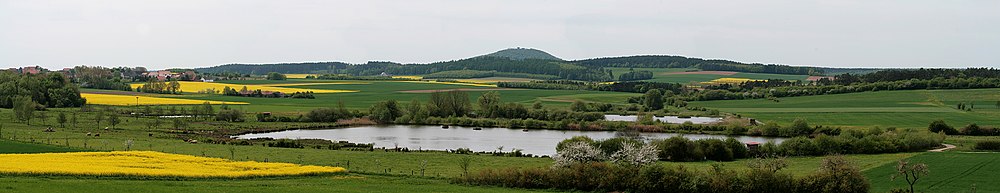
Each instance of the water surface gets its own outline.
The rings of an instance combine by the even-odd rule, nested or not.
[[[503,151],[507,152],[515,148],[520,149],[525,153],[540,155],[553,155],[557,144],[562,140],[576,136],[587,136],[595,140],[615,137],[615,132],[609,131],[576,131],[554,130],[537,130],[523,131],[519,129],[495,128],[482,128],[482,130],[474,130],[470,127],[463,127],[453,126],[448,129],[443,129],[439,126],[389,125],[380,125],[318,130],[292,130],[276,132],[240,135],[235,137],[243,139],[260,138],[291,139],[323,139],[335,141],[348,141],[354,143],[373,143],[377,147],[406,147],[410,149],[437,150],[453,150],[459,148],[469,148],[474,151],[493,151],[503,147]],[[784,139],[746,136],[733,136],[743,142],[762,142],[772,141],[779,142]],[[674,133],[640,133],[645,139],[660,139],[681,135]],[[724,139],[729,136],[721,135],[683,134],[683,136],[692,139],[716,138]]]

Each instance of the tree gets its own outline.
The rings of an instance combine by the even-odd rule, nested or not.
[[[644,96],[644,102],[643,104],[648,108],[654,110],[658,110],[663,108],[663,104],[662,93],[659,89],[652,89],[648,91],[647,91]]]
[[[852,165],[847,159],[842,156],[830,156],[823,159],[819,171],[802,179],[801,185],[803,190],[808,190],[808,192],[829,192],[852,193],[866,193],[870,190],[870,185],[867,179],[858,168]]]
[[[574,164],[590,162],[595,162],[602,161],[606,159],[606,157],[602,151],[587,143],[583,141],[577,141],[567,145],[552,158],[555,162],[552,167],[566,167],[570,166]]]
[[[574,100],[574,102],[570,105],[570,109],[571,111],[582,112],[586,112],[587,110],[588,109],[586,104],[585,103],[578,100]]]
[[[74,113],[71,113],[70,121],[73,127],[76,127],[78,122],[77,119],[77,113],[73,112]]]
[[[542,105],[541,101],[537,100],[533,103],[532,108],[532,109],[539,110],[543,108],[543,103]]]
[[[212,106],[209,102],[204,102],[202,106],[202,110],[201,110],[203,114],[208,115],[214,114],[215,112]]]
[[[267,80],[285,80],[286,78],[287,77],[283,74],[275,72],[269,72],[267,76]]]
[[[911,164],[906,160],[900,160],[897,165],[897,173],[892,176],[892,181],[902,176],[905,179],[909,186],[909,193],[915,193],[914,188],[915,183],[921,178],[929,174],[929,170],[927,165],[922,163],[916,164]]]
[[[160,118],[158,117],[154,117],[153,119],[147,122],[147,129],[151,130],[154,129],[159,128],[162,123]]]
[[[390,123],[401,115],[397,102],[394,100],[388,100],[386,101],[382,101],[377,103],[370,107],[370,115],[373,120],[379,123]]]
[[[175,94],[180,94],[180,86],[181,86],[179,82],[175,80],[172,80],[167,86],[169,90],[170,93]]]
[[[178,119],[173,119],[173,124],[172,124],[174,129],[181,129],[187,127],[187,122],[180,120],[182,119],[176,118]]]
[[[112,129],[115,129],[116,125],[120,123],[120,121],[118,113],[111,113],[108,117],[108,122],[111,126]]]
[[[407,122],[414,123],[423,123],[425,119],[429,118],[429,113],[423,105],[417,100],[413,99],[407,107],[406,111],[404,116]]]
[[[808,135],[813,133],[813,130],[804,119],[795,119],[789,129],[790,133],[792,134],[788,136]]]
[[[445,92],[436,92],[432,93],[428,105],[428,110],[433,114],[437,116],[444,117],[454,116],[458,117],[467,115],[471,108],[471,103],[470,105],[468,94],[464,92],[456,90]]]
[[[497,112],[500,108],[501,102],[501,98],[499,92],[495,91],[489,91],[481,95],[478,99],[479,113],[479,117],[483,117],[494,118],[503,112]]]
[[[48,117],[49,117],[47,113],[43,111],[38,111],[37,114],[37,118],[39,118],[42,123],[43,124],[48,125],[47,122]]]
[[[30,97],[26,96],[16,96],[13,101],[13,109],[15,114],[15,118],[20,121],[24,122],[30,126],[30,120],[33,118],[35,109],[37,105]]]
[[[65,123],[67,122],[67,117],[65,113],[64,112],[60,112],[57,117],[57,121],[60,125],[60,127],[65,127]]]
[[[101,123],[103,120],[105,116],[105,111],[108,111],[108,109],[106,108],[100,110],[99,111],[98,109],[95,115],[94,120],[97,124],[97,127],[100,128]]]
[[[958,131],[954,128],[948,125],[942,120],[937,120],[930,123],[930,124],[928,128],[929,131],[936,133],[943,132],[946,134],[951,135],[958,134]]]

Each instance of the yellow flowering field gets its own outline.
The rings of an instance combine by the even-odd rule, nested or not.
[[[181,90],[185,92],[195,92],[204,90],[210,88],[214,89],[220,93],[227,86],[234,89],[239,90],[246,86],[248,90],[255,90],[259,89],[263,91],[275,91],[284,93],[288,93],[312,91],[314,93],[331,93],[354,92],[358,92],[351,90],[334,90],[312,89],[289,88],[261,85],[246,85],[222,83],[208,82],[201,82],[179,81]],[[142,83],[130,84],[131,87],[136,88],[143,85]]]
[[[341,173],[346,172],[345,168],[339,167],[301,165],[295,164],[246,161],[233,161],[225,159],[203,157],[147,151],[116,151],[112,152],[82,152],[60,153],[18,154],[0,154],[0,173],[17,174],[50,175],[83,175],[106,176],[173,177],[185,177],[208,178],[217,177],[230,178],[274,176],[307,175]]]
[[[471,86],[490,87],[497,87],[497,85],[491,84],[477,83],[457,82],[444,82],[431,80],[429,81],[402,81],[405,82],[424,83],[439,84],[461,85],[467,86]]]
[[[415,80],[420,80],[424,77],[420,76],[390,76],[393,78],[399,78]]]
[[[88,104],[107,105],[120,105],[118,106],[136,105],[136,97],[139,97],[138,101],[140,105],[178,105],[201,104],[208,102],[212,104],[250,104],[245,102],[231,102],[219,101],[203,100],[189,99],[167,98],[144,96],[121,95],[107,94],[81,93],[81,97],[86,99]]]
[[[304,83],[291,83],[271,84],[265,84],[261,86],[265,86],[276,87],[287,86],[299,86],[320,85],[331,85],[352,84],[370,84],[372,83],[364,82],[306,82]]]
[[[762,80],[743,78],[719,78],[710,81],[704,82],[701,83],[708,84],[734,84],[741,83],[749,81],[765,81],[767,80]]]

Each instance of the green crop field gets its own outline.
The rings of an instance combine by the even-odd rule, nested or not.
[[[1000,183],[996,183],[1000,174],[995,171],[1000,171],[1000,154],[996,153],[935,152],[929,152],[909,158],[910,163],[924,163],[928,165],[930,175],[920,179],[914,189],[919,192],[939,192],[943,193],[972,192],[974,186],[976,192],[1000,192]],[[898,179],[892,182],[891,177],[896,171],[896,163],[889,163],[864,172],[873,186],[871,192],[887,192],[893,188],[908,188],[904,179]]]
[[[768,74],[764,73],[745,73],[741,72],[731,75],[703,74],[669,74],[674,72],[697,71],[699,69],[683,68],[632,68],[637,71],[651,71],[654,75],[654,79],[644,81],[677,83],[697,83],[709,81],[720,78],[737,78],[760,79],[773,79],[796,80],[800,80],[804,81],[809,76],[805,75]],[[612,70],[613,74],[616,76],[629,71],[629,68],[607,68]]]
[[[763,99],[690,102],[691,106],[700,106],[727,112],[736,113],[766,121],[775,121],[781,123],[789,123],[797,118],[802,118],[813,124],[836,126],[862,127],[871,126],[917,128],[924,128],[931,122],[935,120],[943,120],[955,127],[959,127],[972,123],[983,125],[1000,125],[1000,110],[995,105],[1000,98],[1000,89],[965,89],[961,90],[929,90],[885,91],[827,95],[779,98],[779,102]],[[956,110],[955,105],[962,102],[974,104],[975,108],[971,111]]]
[[[419,82],[387,81],[317,81],[323,83],[348,83],[346,84],[329,84],[286,86],[282,87],[318,89],[356,90],[360,92],[321,94],[315,94],[316,99],[297,99],[263,98],[229,96],[201,94],[169,95],[165,97],[171,97],[193,99],[244,102],[251,103],[241,108],[249,111],[258,112],[274,112],[307,111],[319,107],[334,107],[339,102],[343,101],[348,108],[361,110],[366,109],[376,102],[386,100],[396,100],[405,104],[415,99],[425,103],[428,99],[432,90],[461,89],[473,89],[467,92],[473,100],[486,91],[480,89],[498,89],[493,87],[487,87]],[[612,103],[625,103],[628,96],[636,96],[641,95],[636,93],[607,92],[599,91],[559,90],[518,89],[499,89],[503,101],[530,104],[537,100],[541,100],[544,104],[559,107],[567,106],[575,100]],[[234,81],[249,84],[276,84],[307,83],[296,81],[286,81],[249,80],[247,81]]]

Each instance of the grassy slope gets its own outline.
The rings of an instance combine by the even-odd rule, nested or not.
[[[483,87],[445,84],[384,81],[323,81],[327,82],[359,82],[368,84],[337,84],[289,86],[295,88],[360,90],[360,92],[327,94],[315,94],[316,99],[286,99],[241,97],[214,95],[204,95],[192,94],[172,97],[196,99],[247,102],[252,104],[242,107],[249,111],[258,112],[306,111],[319,107],[332,107],[342,100],[348,108],[353,109],[365,110],[376,102],[384,100],[396,100],[405,104],[414,99],[424,102],[428,100],[430,93],[402,93],[397,91],[418,90],[464,89],[484,89],[490,87]],[[546,101],[546,105],[563,106],[568,106],[572,100],[595,100],[601,102],[624,103],[626,97],[639,95],[634,93],[564,90],[544,90],[525,89],[521,90],[500,90],[503,101],[530,104],[540,97],[555,97],[571,99],[570,102],[553,100]],[[276,84],[283,83],[297,83],[293,81],[239,81],[246,83]],[[470,101],[487,91],[469,91]]]
[[[693,102],[689,104],[696,106],[702,106],[726,112],[732,112],[767,121],[776,121],[782,123],[789,123],[796,118],[803,118],[813,124],[857,127],[878,125],[887,127],[925,128],[931,121],[941,119],[954,126],[959,127],[972,123],[976,123],[980,125],[1000,125],[1000,110],[995,107],[996,100],[1000,100],[1000,89],[965,89],[963,90],[930,90],[886,91],[828,95],[780,98],[780,103],[763,99]],[[960,102],[973,103],[977,109],[971,112],[958,110],[953,107]]]
[[[307,177],[269,178],[231,180],[216,179],[202,180],[143,180],[109,179],[82,177],[30,177],[22,176],[0,177],[0,192],[16,192],[20,193],[45,192],[78,192],[82,193],[97,192],[145,192],[149,193],[198,192],[266,193],[279,192],[535,192],[531,190],[488,187],[474,187],[452,184],[444,180],[398,177],[363,175],[352,174],[341,176]]]
[[[805,75],[766,74],[762,73],[739,73],[732,75],[693,74],[666,74],[672,72],[684,72],[698,69],[680,68],[633,68],[637,71],[643,70],[644,71],[650,71],[654,73],[654,78],[646,81],[679,83],[703,82],[721,78],[738,78],[761,79],[774,79],[797,80],[804,80],[809,77]],[[630,68],[607,68],[611,69],[615,76],[628,72]]]
[[[1000,153],[931,152],[915,156],[909,159],[911,163],[926,163],[929,167],[929,176],[920,179],[914,189],[919,192],[939,192],[943,193],[954,192],[969,192],[974,184],[977,192],[1000,192],[1000,183],[996,183],[1000,175],[995,171],[1000,171]],[[890,163],[864,172],[872,184],[872,192],[887,192],[891,189],[908,187],[904,179],[890,180],[895,171],[896,163]]]

